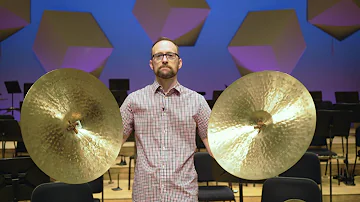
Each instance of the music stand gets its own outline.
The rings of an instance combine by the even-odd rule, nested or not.
[[[127,91],[123,90],[111,90],[111,92],[113,95],[118,104],[119,108],[125,100],[128,95]]]
[[[214,90],[213,93],[212,99],[215,103],[216,101],[223,91],[224,90]]]
[[[359,103],[359,93],[356,91],[350,91],[346,92],[335,92],[336,103]]]
[[[129,80],[130,79],[109,79],[109,89],[112,91],[113,90],[128,91],[130,89]]]
[[[17,202],[23,200],[31,200],[31,196],[34,189],[39,185],[45,183],[50,182],[50,177],[40,170],[32,160],[30,157],[17,157],[19,158],[0,159],[0,195],[1,201],[7,202],[12,201]]]
[[[34,83],[24,83],[24,98],[25,98],[27,93],[30,89],[33,84]]]
[[[8,109],[12,111],[12,115],[14,116],[14,109],[15,111],[14,104],[14,94],[21,93],[22,93],[21,88],[20,90],[20,86],[18,82],[19,81],[6,81],[4,82],[8,93],[12,95],[12,104],[10,108]]]
[[[320,102],[324,101],[322,99],[322,91],[309,91],[309,92],[312,97],[315,103],[316,102]]]

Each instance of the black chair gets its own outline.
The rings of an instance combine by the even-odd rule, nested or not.
[[[133,163],[136,164],[136,154],[133,155],[132,154],[129,158],[129,163],[128,178],[128,189],[129,191],[131,187],[130,183],[131,185],[131,165],[133,160],[135,162]],[[135,166],[134,164],[134,168]]]
[[[136,145],[135,135],[135,131],[133,131],[129,137],[128,136],[127,142],[134,142],[134,154],[130,156],[129,157],[128,177],[128,189],[129,191],[131,187],[130,183],[131,185],[131,169],[132,161],[134,161],[134,169],[135,167],[137,154]]]
[[[104,178],[103,180],[103,175],[98,178],[92,181],[87,183],[90,187],[92,191],[92,193],[101,193],[101,200],[97,198],[94,198],[94,202],[101,202],[99,201],[103,202],[104,200],[104,189],[103,182]]]
[[[228,186],[212,186],[207,183],[211,182],[215,182],[216,181],[216,177],[214,175],[213,170],[214,162],[215,160],[206,152],[196,152],[194,156],[194,162],[196,171],[198,175],[198,182],[206,182],[208,186],[199,186],[198,200],[201,201],[236,201],[235,196],[232,189]]]
[[[319,187],[318,187],[317,183],[310,179],[304,178],[282,177],[276,177],[274,178],[270,178],[265,181],[263,187],[262,191],[261,202],[283,202],[287,200],[294,199],[299,199],[308,202],[321,202],[322,198]]]
[[[331,110],[317,110],[317,119],[315,132],[311,143],[309,148],[306,152],[311,152],[316,154],[320,159],[321,162],[326,162],[325,173],[326,176],[327,172],[328,164],[331,156],[331,158],[338,156],[336,152],[331,151],[332,146],[332,142],[334,137],[331,133],[330,126],[331,126],[332,118]],[[338,172],[339,170],[339,163],[337,158],[337,162]],[[329,138],[330,142],[328,147],[327,140]],[[331,177],[331,172],[330,175]]]
[[[19,142],[22,141],[21,129],[20,128],[18,121],[14,119],[0,119],[0,140],[2,143],[2,157],[5,158],[6,142],[9,141]]]
[[[320,187],[321,194],[322,196],[322,187],[321,170],[320,161],[317,155],[313,153],[309,152],[306,152],[298,162],[293,166],[289,169],[283,173],[278,176],[283,177],[291,177],[302,178],[306,178],[314,180]]]
[[[199,153],[201,149],[206,149],[205,145],[198,134],[197,128],[196,130],[196,144],[197,150]]]
[[[335,136],[342,137],[342,141],[344,137],[346,141],[346,149],[344,152],[344,146],[342,143],[343,153],[343,157],[345,152],[344,162],[345,164],[345,168],[343,172],[341,172],[341,176],[339,176],[340,180],[340,181],[344,181],[345,184],[350,185],[355,185],[354,182],[353,176],[351,176],[349,172],[348,153],[348,139],[350,131],[353,112],[349,110],[332,110],[332,120],[331,131],[331,135],[335,137]]]
[[[92,202],[94,201],[92,191],[90,187],[87,183],[83,184],[69,184],[63,183],[61,182],[57,183],[51,182],[53,183],[45,183],[40,185],[35,188],[32,194],[31,201],[32,202],[65,202],[63,201],[70,202]]]
[[[360,147],[360,127],[358,127],[357,129],[356,127],[355,138],[355,155],[356,153],[355,160],[353,170],[352,176],[355,176],[355,171],[357,163],[357,158],[360,158],[360,150],[358,150],[358,147]]]
[[[329,110],[333,109],[333,103],[330,101],[314,101],[315,106],[316,110]]]
[[[5,115],[7,114],[3,115],[0,115],[0,119],[14,119],[14,116],[10,115]]]

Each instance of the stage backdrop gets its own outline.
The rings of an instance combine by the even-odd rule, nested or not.
[[[212,99],[212,90],[224,90],[225,87],[249,72],[265,70],[277,70],[288,73],[298,79],[311,91],[321,90],[325,100],[335,101],[334,91],[360,91],[360,0],[339,0],[326,2],[322,0],[205,0],[71,0],[0,0],[0,99],[0,108],[7,108],[11,106],[11,96],[7,92],[3,81],[18,80],[22,91],[24,83],[32,83],[49,71],[60,68],[71,67],[91,72],[107,85],[110,78],[130,78],[130,88],[129,93],[153,82],[155,77],[149,66],[150,52],[153,41],[162,36],[167,36],[179,43],[183,66],[178,75],[180,83],[194,90],[206,92],[205,99]],[[23,94],[14,94],[14,107],[19,107],[19,101],[23,100]]]

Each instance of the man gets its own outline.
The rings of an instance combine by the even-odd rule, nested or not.
[[[124,143],[134,129],[135,132],[137,156],[132,196],[134,202],[151,202],[155,201],[178,202],[193,202],[198,200],[198,193],[197,174],[194,165],[194,154],[196,150],[196,128],[208,152],[212,155],[208,145],[207,134],[208,122],[211,110],[203,96],[181,85],[177,79],[177,72],[182,66],[182,60],[179,55],[178,46],[171,40],[167,38],[161,38],[153,44],[151,52],[151,58],[149,64],[156,77],[154,83],[128,95],[124,102],[120,108],[124,127]]]

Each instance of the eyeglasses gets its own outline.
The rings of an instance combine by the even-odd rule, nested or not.
[[[176,53],[169,52],[167,53],[158,53],[153,55],[152,57],[154,61],[158,62],[164,59],[163,58],[165,55],[167,59],[167,60],[172,61],[176,59],[176,58],[180,56]]]

